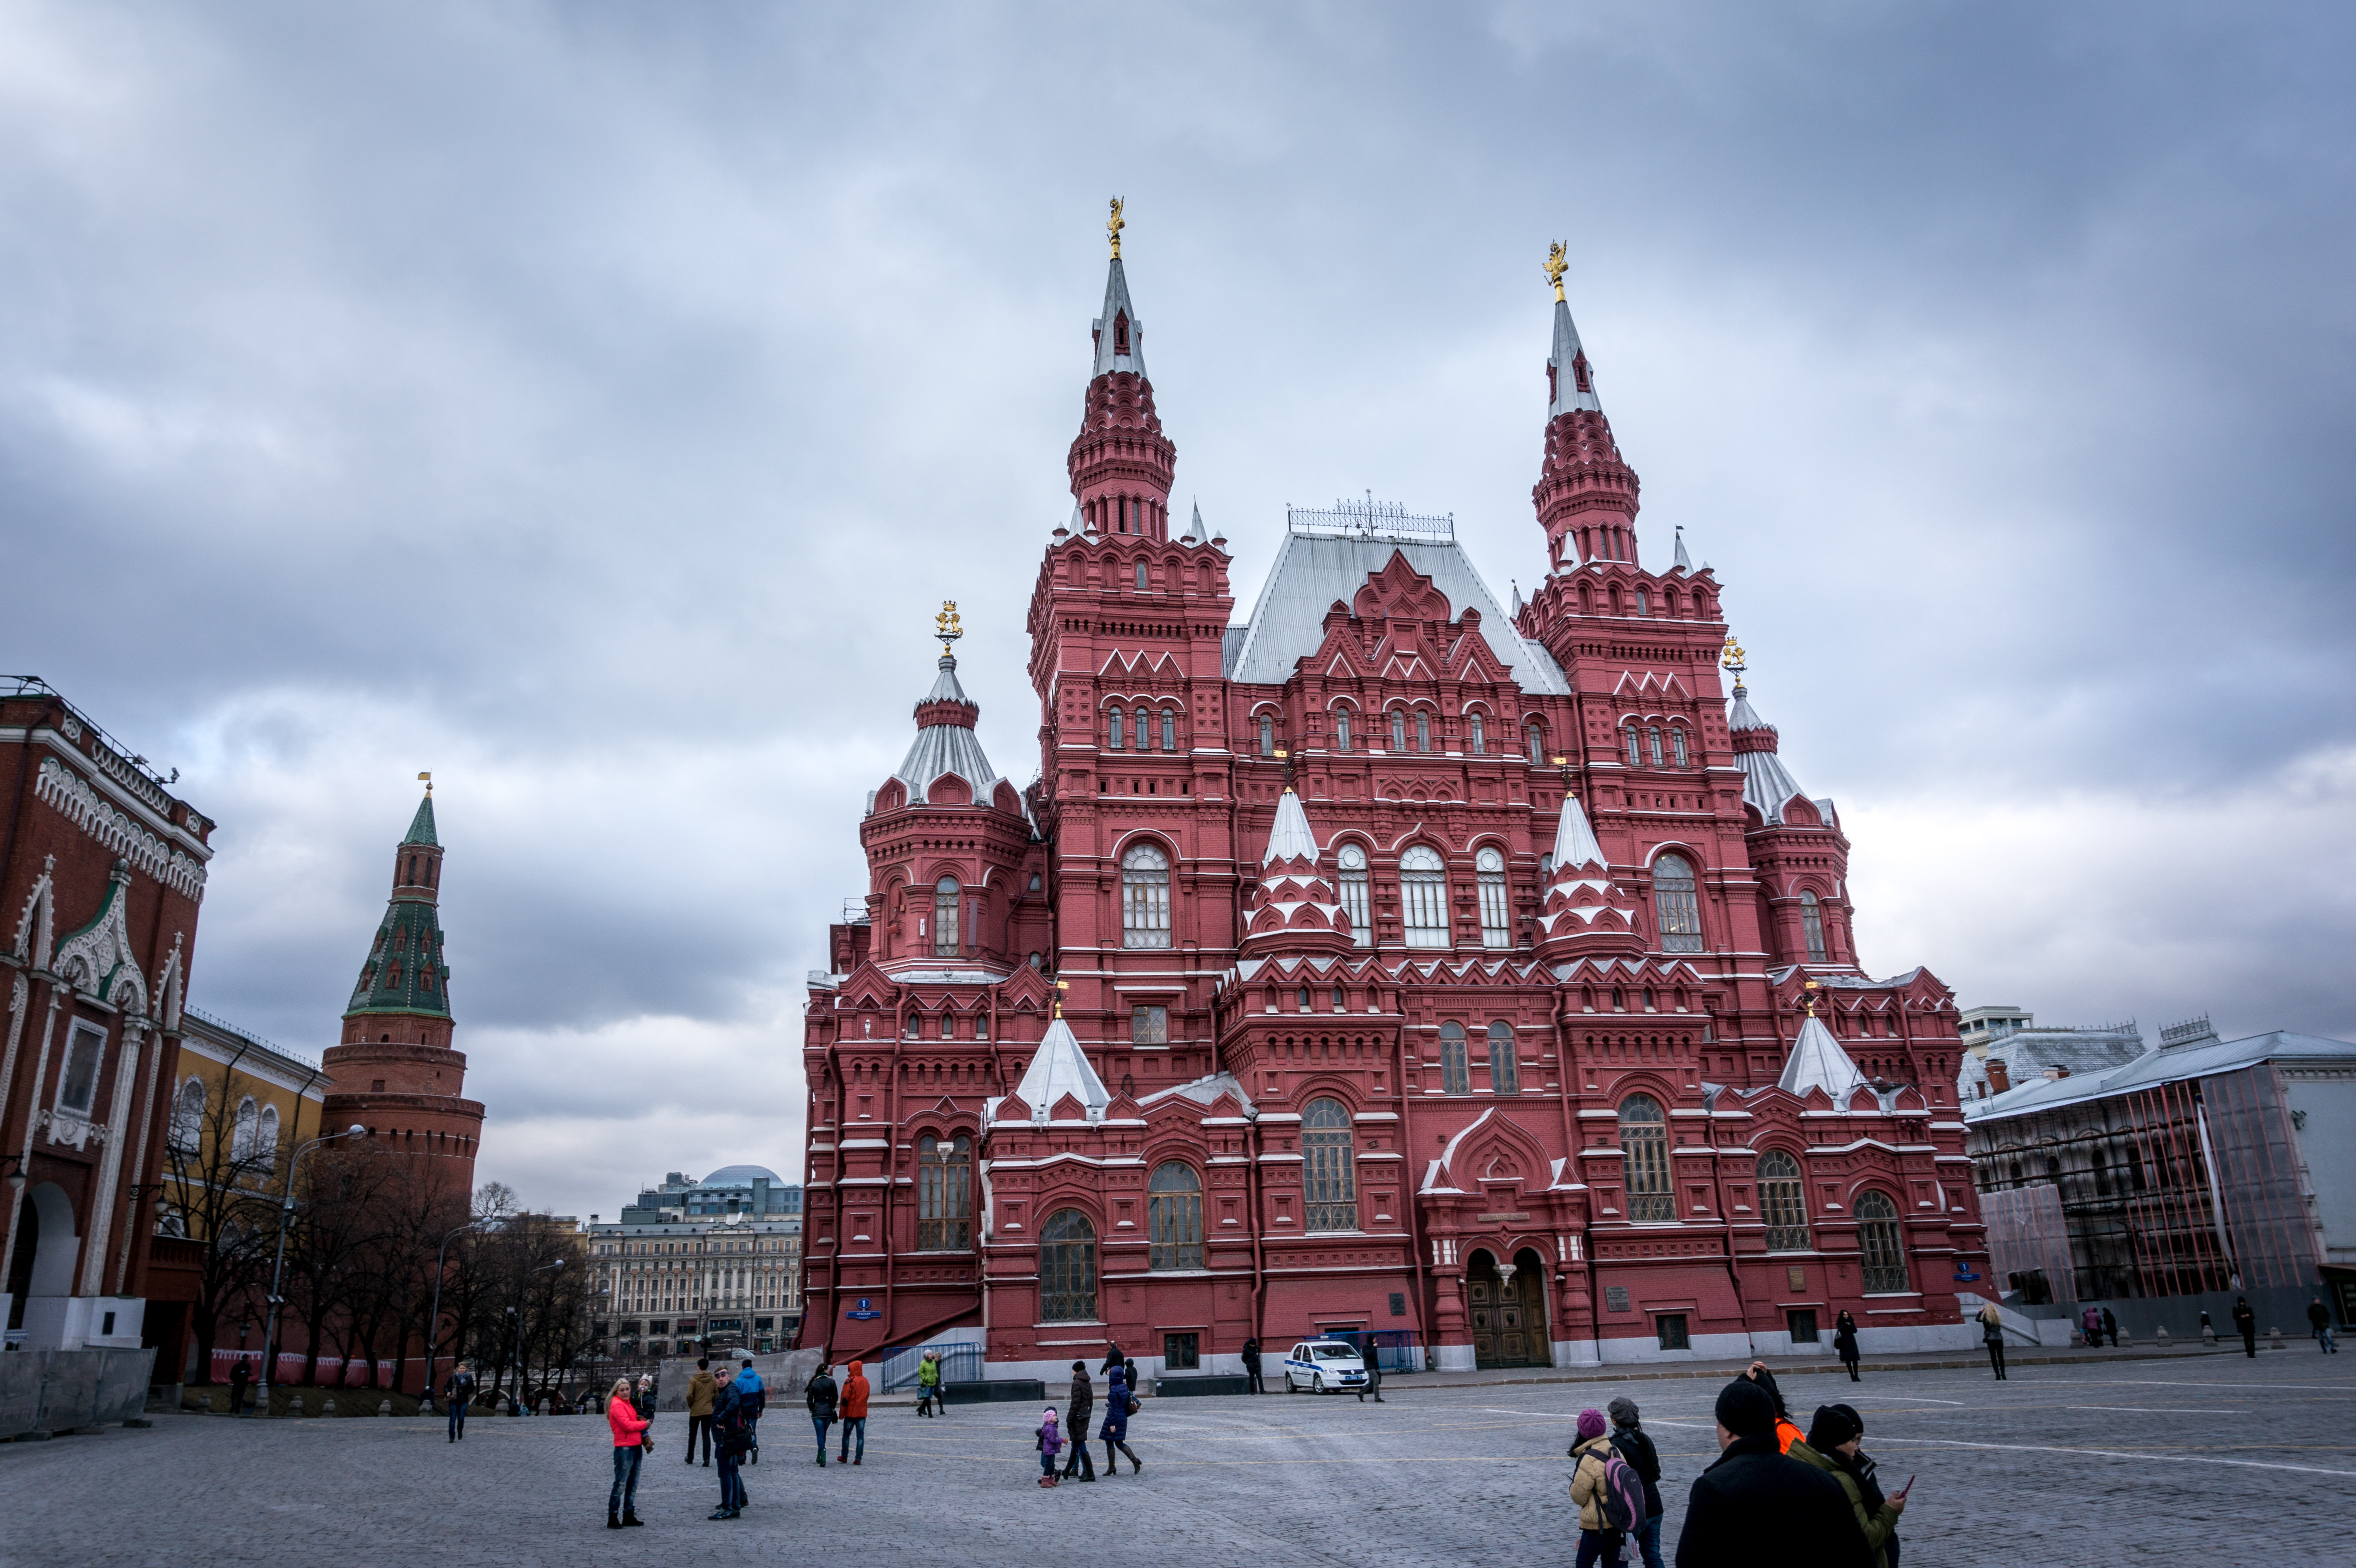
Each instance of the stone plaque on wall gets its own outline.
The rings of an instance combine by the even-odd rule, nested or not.
[[[1804,1267],[1796,1265],[1787,1267],[1787,1278],[1788,1287],[1794,1292],[1804,1291],[1806,1287],[1806,1275]]]
[[[1605,1287],[1606,1307],[1609,1312],[1620,1313],[1631,1310],[1630,1291],[1626,1286],[1610,1285]]]

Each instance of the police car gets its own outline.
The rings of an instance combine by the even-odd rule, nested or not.
[[[1296,1392],[1305,1386],[1312,1393],[1345,1390],[1354,1392],[1366,1385],[1366,1371],[1356,1348],[1345,1340],[1318,1339],[1297,1343],[1285,1358],[1284,1373],[1288,1392]]]

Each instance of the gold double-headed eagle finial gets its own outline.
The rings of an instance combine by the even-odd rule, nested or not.
[[[941,610],[936,618],[936,636],[941,640],[945,656],[951,652],[951,645],[963,635],[956,601],[945,599]]]
[[[1746,653],[1730,632],[1725,642],[1721,658],[1721,665],[1740,680],[1746,667]]]
[[[1115,197],[1110,199],[1110,214],[1107,226],[1110,245],[1110,252],[1112,260],[1119,260],[1121,253],[1120,231],[1126,227],[1122,214],[1124,203],[1122,198]]]
[[[432,774],[429,771],[420,773],[417,776],[420,781],[424,783],[426,787],[426,793],[429,796],[432,793]]]
[[[1812,978],[1804,983],[1806,1015],[1811,1018],[1815,1018],[1815,994],[1821,987],[1821,982]]]
[[[1563,302],[1565,295],[1562,279],[1568,269],[1565,243],[1558,241],[1552,244],[1543,271],[1554,286],[1556,302]]]

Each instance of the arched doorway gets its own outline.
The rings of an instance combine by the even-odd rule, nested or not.
[[[1483,1369],[1546,1365],[1550,1363],[1550,1348],[1545,1316],[1542,1271],[1535,1253],[1525,1250],[1512,1267],[1501,1270],[1493,1253],[1482,1249],[1470,1256],[1466,1277],[1468,1305],[1477,1367]]]
[[[54,1298],[46,1310],[36,1315],[27,1348],[53,1348],[63,1323],[63,1299],[71,1294],[73,1271],[79,1253],[80,1238],[75,1234],[71,1200],[57,1183],[44,1182],[31,1188],[23,1198],[14,1255],[9,1265],[9,1329],[26,1329],[28,1303],[37,1298]]]

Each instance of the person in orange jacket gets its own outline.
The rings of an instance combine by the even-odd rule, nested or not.
[[[1804,1435],[1789,1418],[1785,1402],[1772,1373],[1762,1360],[1754,1360],[1742,1376],[1759,1386],[1768,1394],[1773,1408],[1774,1430],[1779,1453],[1788,1454],[1793,1444],[1803,1439]]]
[[[857,1465],[863,1462],[864,1429],[868,1412],[870,1384],[863,1375],[863,1362],[854,1360],[850,1364],[849,1372],[841,1387],[839,1407],[839,1415],[841,1430],[841,1448],[838,1461]],[[854,1456],[852,1442],[854,1428],[857,1435],[857,1448]]]

